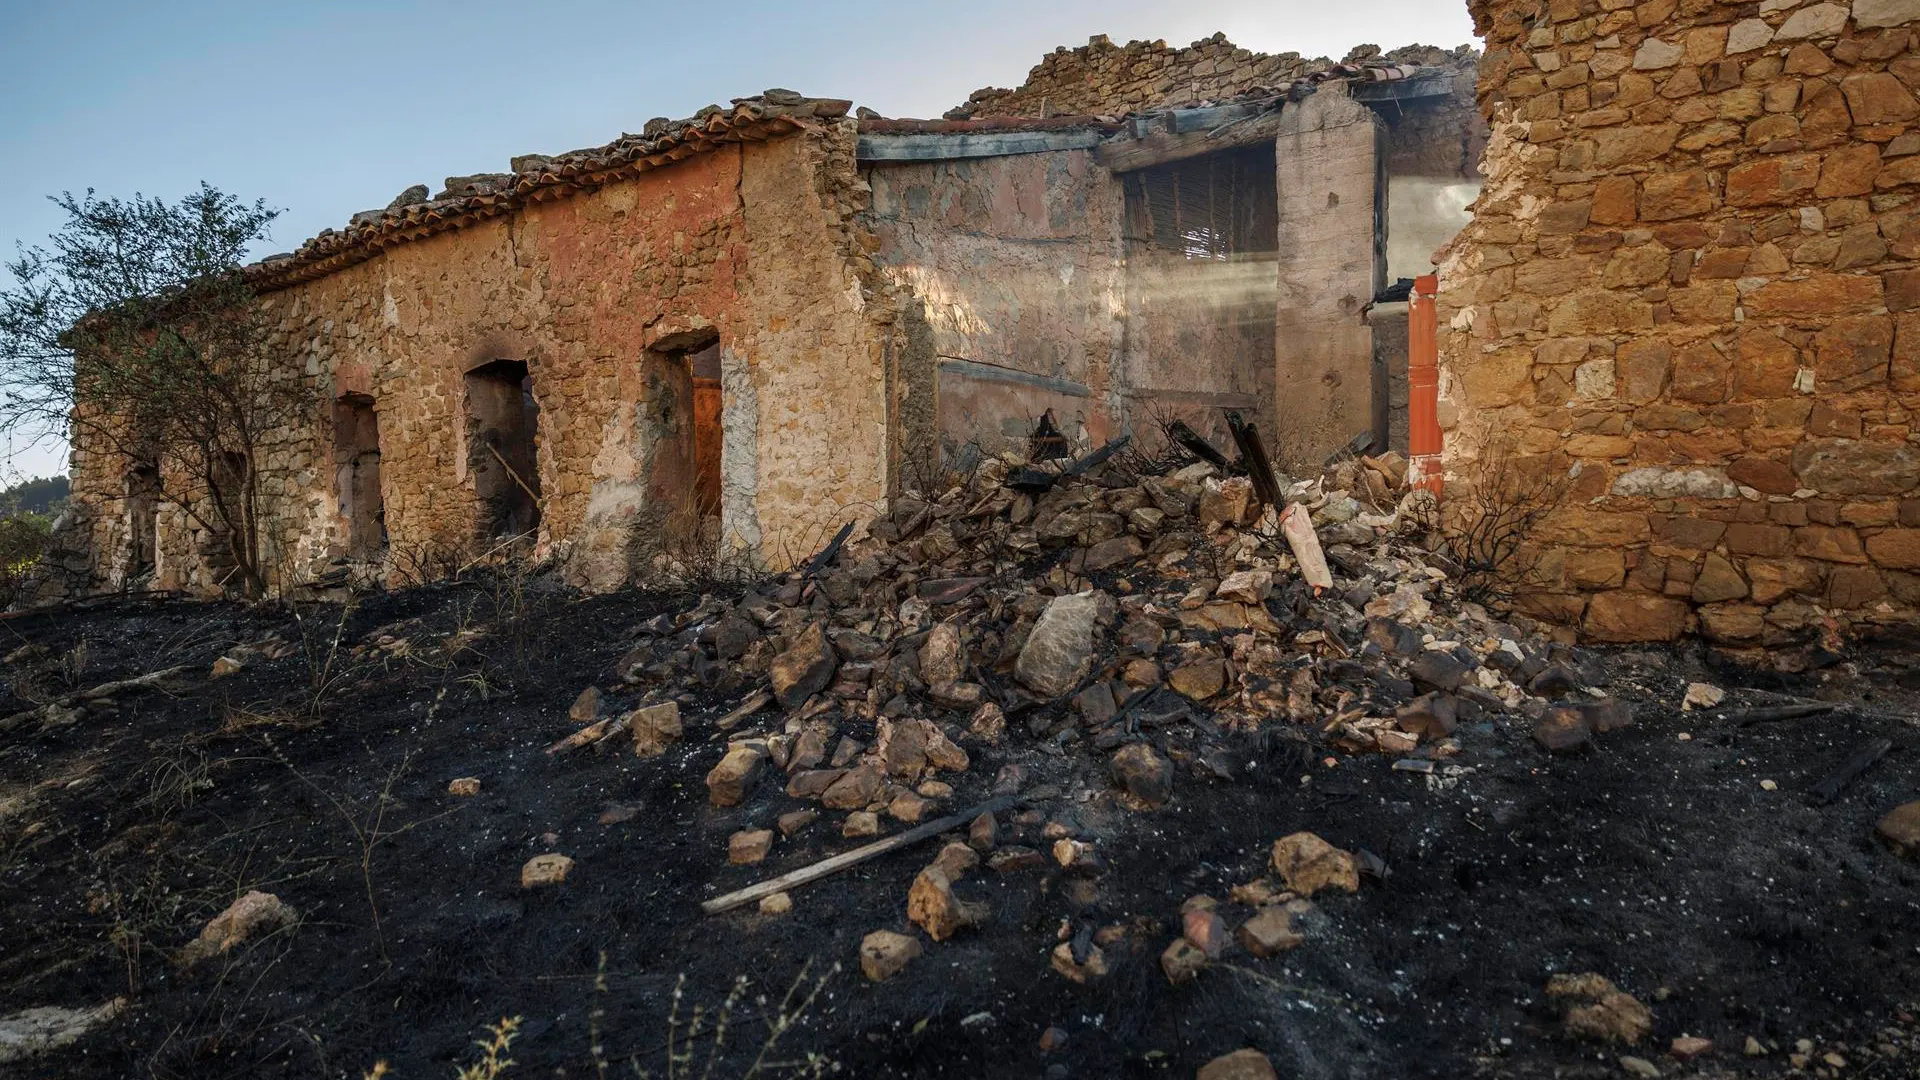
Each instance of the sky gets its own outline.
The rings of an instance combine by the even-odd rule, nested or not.
[[[1222,31],[1241,48],[1340,58],[1355,44],[1477,46],[1463,0],[1179,0],[977,0],[955,5],[894,0],[728,0],[722,3],[589,0],[414,2],[147,0],[0,0],[0,256],[43,240],[60,222],[46,196],[65,191],[178,198],[204,182],[285,211],[256,255],[291,250],[324,227],[341,228],[353,212],[382,206],[415,182],[438,189],[446,176],[505,171],[509,156],[599,146],[655,117],[685,118],[704,106],[778,86],[814,96],[850,98],[892,117],[937,117],[982,86],[1017,86],[1046,52],[1105,32],[1114,42],[1160,38],[1177,47]],[[21,448],[0,432],[0,480],[65,472],[65,447]]]

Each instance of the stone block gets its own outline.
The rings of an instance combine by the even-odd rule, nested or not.
[[[1905,493],[1920,484],[1920,452],[1908,445],[1846,439],[1811,439],[1796,448],[1792,458],[1793,469],[1804,487],[1828,494],[1851,495],[1896,495]]]
[[[1588,603],[1582,628],[1585,635],[1593,641],[1616,643],[1664,641],[1675,640],[1685,632],[1690,612],[1690,606],[1682,600],[1633,591],[1617,590],[1596,595]]]
[[[1866,563],[1867,559],[1864,546],[1858,533],[1852,528],[1821,525],[1809,525],[1794,530],[1794,553],[1800,557],[1840,563]]]
[[[1649,174],[1641,185],[1639,212],[1641,219],[1649,221],[1669,221],[1708,213],[1714,206],[1713,190],[1705,170],[1696,169],[1677,172]]]
[[[1864,607],[1885,597],[1888,591],[1886,583],[1879,571],[1869,566],[1845,566],[1834,569],[1829,579],[1826,600],[1829,607],[1842,610]]]
[[[1896,528],[1882,531],[1867,537],[1865,543],[1867,553],[1874,563],[1886,568],[1904,570],[1920,570],[1920,529],[1908,528]]]
[[[1804,279],[1773,281],[1761,287],[1744,299],[1750,317],[1795,317],[1844,315],[1870,311],[1883,304],[1882,284],[1878,277],[1852,274],[1814,274]]]

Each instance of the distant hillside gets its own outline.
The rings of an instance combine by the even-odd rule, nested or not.
[[[35,478],[0,490],[0,515],[24,512],[43,514],[56,514],[63,507],[69,493],[69,480],[65,475],[47,478]]]

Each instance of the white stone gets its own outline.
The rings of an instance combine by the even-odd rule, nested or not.
[[[1680,62],[1685,56],[1684,46],[1665,42],[1655,38],[1649,38],[1642,43],[1634,56],[1633,67],[1637,70],[1656,70],[1671,67]]]
[[[1735,498],[1738,493],[1737,487],[1723,471],[1716,469],[1699,469],[1685,470],[1650,467],[1629,471],[1615,480],[1611,490],[1614,495],[1628,497],[1673,498],[1685,497],[1700,498]]]
[[[1773,40],[1774,31],[1764,20],[1753,18],[1740,21],[1730,29],[1726,48],[1726,52],[1730,55],[1761,48]]]
[[[1700,682],[1692,682],[1687,688],[1683,701],[1683,711],[1692,711],[1696,709],[1710,709],[1720,705],[1727,695],[1723,689],[1711,684]]]
[[[1864,28],[1892,27],[1920,21],[1920,0],[1853,0],[1852,15],[1857,27]]]
[[[10,1063],[70,1046],[93,1029],[116,1018],[127,1004],[124,999],[116,998],[100,1006],[89,1008],[69,1008],[46,1006],[25,1009],[0,1018],[0,1063]]]
[[[1574,381],[1576,398],[1591,400],[1611,398],[1615,390],[1615,367],[1613,359],[1597,359],[1581,364],[1575,371]]]
[[[1556,52],[1535,53],[1532,58],[1534,65],[1543,72],[1551,72],[1558,71],[1563,65],[1563,60],[1560,54]]]
[[[1821,3],[1795,12],[1782,26],[1775,36],[1780,40],[1796,40],[1837,36],[1844,30],[1849,14],[1847,8],[1831,3]]]
[[[1799,6],[1805,0],[1762,0],[1760,13],[1764,15],[1791,9]]]

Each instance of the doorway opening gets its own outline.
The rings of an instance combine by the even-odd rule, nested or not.
[[[361,394],[345,394],[336,400],[333,412],[335,446],[334,453],[337,504],[350,560],[376,560],[384,549],[387,541],[381,490],[378,418],[372,397]]]
[[[717,336],[710,335],[682,347],[656,351],[663,359],[662,384],[654,389],[652,415],[657,439],[649,488],[649,500],[704,526],[719,519],[722,487],[722,451],[720,346]]]
[[[125,581],[129,582],[148,576],[156,569],[158,552],[158,505],[160,490],[160,480],[157,466],[142,463],[134,466],[125,476],[128,542]]]
[[[523,361],[500,359],[476,368],[466,374],[468,467],[473,476],[477,510],[477,534],[482,541],[527,535],[536,531],[540,518],[540,490],[536,459],[538,407],[534,400],[527,366]]]

